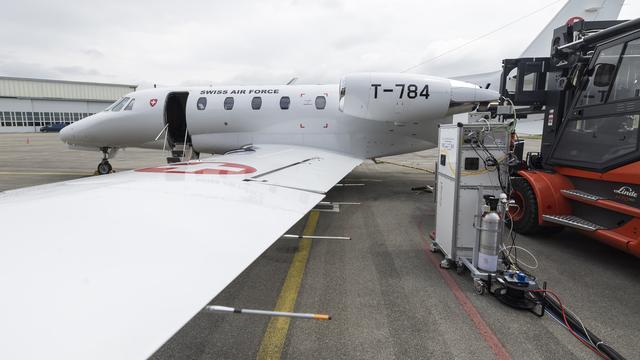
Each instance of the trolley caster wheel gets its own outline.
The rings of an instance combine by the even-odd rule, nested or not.
[[[439,252],[438,251],[438,246],[432,242],[429,246],[429,250],[433,253]]]
[[[451,264],[449,260],[447,259],[445,259],[440,262],[440,267],[445,269],[449,269],[451,268]]]
[[[483,295],[484,294],[486,290],[486,286],[484,282],[483,281],[478,279],[474,279],[473,285],[474,287],[474,292],[479,295]]]
[[[97,169],[97,173],[100,175],[104,175],[108,174],[112,172],[112,167],[108,161],[103,161],[98,165]]]

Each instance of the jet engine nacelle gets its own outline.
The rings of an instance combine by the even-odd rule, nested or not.
[[[340,83],[340,96],[339,109],[346,114],[356,117],[379,121],[392,121],[397,122],[439,119],[449,115],[472,111],[481,103],[497,100],[499,96],[497,92],[480,88],[476,85],[449,79],[417,74],[391,73],[358,73],[345,76]]]

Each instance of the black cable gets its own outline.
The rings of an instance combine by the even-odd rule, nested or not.
[[[499,184],[501,188],[501,189],[505,194],[507,193],[501,178],[501,175],[500,166],[496,159],[496,166],[498,173],[498,178]]]
[[[606,344],[596,335],[587,328],[569,312],[565,311],[564,313],[569,325],[573,331],[587,341],[590,339],[592,344],[597,350],[610,359],[615,360],[619,360],[626,359],[610,346]],[[538,302],[545,305],[545,310],[549,312],[559,319],[562,319],[562,313],[563,315],[562,307],[553,297],[541,295],[537,295],[545,292],[538,292],[536,293],[529,293],[533,296],[538,299]]]
[[[499,162],[491,152],[485,146],[483,141],[478,141],[478,143],[481,147],[483,151],[487,154],[487,161],[490,161],[489,160],[493,163],[496,168],[498,172],[498,180],[501,188],[504,193],[508,194],[508,189],[505,189],[505,187],[502,181],[500,169],[500,164]]]
[[[487,167],[486,161],[485,160],[480,154],[474,145],[473,139],[470,144],[475,153],[477,154],[480,160],[482,160],[485,170],[490,170]]]
[[[515,232],[513,232],[511,233],[512,243],[512,248],[509,250],[513,249],[514,251],[514,255],[515,265],[518,270],[520,270],[520,268],[518,265],[517,260],[518,256],[517,256],[516,239],[517,236]]]
[[[515,241],[516,239],[516,235],[514,231],[511,231],[511,236],[510,234],[511,240],[511,246],[507,255],[507,258],[510,259],[511,253],[516,247]],[[514,251],[514,257],[515,263],[510,264],[514,266],[519,270],[520,270],[518,265],[517,264],[517,251],[518,250]]]

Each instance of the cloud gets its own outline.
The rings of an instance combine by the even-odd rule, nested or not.
[[[86,68],[81,66],[75,65],[73,66],[57,66],[52,68],[52,70],[56,71],[61,74],[75,77],[82,76],[89,76],[93,77],[98,76],[105,76],[96,69],[92,68]]]
[[[392,2],[384,0],[352,1],[330,0],[309,1],[297,0],[236,0],[232,2],[196,0],[182,3],[166,0],[132,2],[117,0],[98,2],[74,0],[59,2],[25,0],[5,3],[0,14],[0,41],[3,45],[3,58],[0,62],[0,72],[12,76],[63,78],[90,81],[176,85],[184,84],[283,83],[295,76],[300,78],[299,83],[336,83],[346,73],[358,71],[399,71],[429,59],[503,25],[513,19],[541,8],[541,4],[520,2],[515,6],[508,0],[430,2],[419,0]],[[416,68],[416,72],[447,76],[498,70],[503,58],[517,56],[560,6],[562,2],[506,29]],[[625,6],[624,12],[637,11],[638,7]]]
[[[13,61],[5,59],[0,59],[0,75],[4,76],[17,77],[49,78],[56,78],[53,74],[55,72],[41,64],[23,61]]]
[[[106,55],[102,52],[94,48],[89,48],[81,50],[82,53],[88,56],[93,57],[100,58],[105,56]]]
[[[24,62],[12,60],[0,59],[0,75],[14,77],[25,77],[64,80],[69,80],[84,81],[88,80],[97,81],[112,81],[113,75],[104,74],[97,69],[74,65],[68,66],[46,66],[48,65],[32,62]]]

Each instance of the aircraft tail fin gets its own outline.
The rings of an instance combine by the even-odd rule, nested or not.
[[[520,57],[542,57],[549,56],[550,45],[554,29],[564,24],[570,19],[576,17],[580,17],[587,21],[604,20],[613,20],[617,19],[625,0],[569,0],[529,45],[525,50]]]

